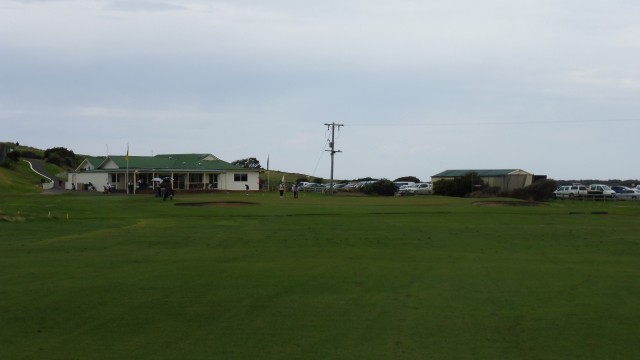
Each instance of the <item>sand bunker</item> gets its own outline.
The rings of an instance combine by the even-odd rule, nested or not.
[[[474,202],[473,205],[482,206],[541,206],[542,204],[543,203],[528,201],[484,201],[480,202]]]
[[[258,205],[257,203],[240,201],[217,201],[213,202],[204,202],[182,203],[176,203],[175,206],[208,206],[229,207],[238,207],[252,205]]]

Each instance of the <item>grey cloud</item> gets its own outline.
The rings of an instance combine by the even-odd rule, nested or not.
[[[135,12],[148,12],[171,11],[177,11],[185,10],[189,9],[178,2],[174,2],[158,0],[106,0],[104,7],[105,9],[114,11]]]

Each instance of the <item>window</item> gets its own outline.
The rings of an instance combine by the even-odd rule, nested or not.
[[[203,174],[195,174],[191,173],[193,174],[189,174],[189,182],[192,183],[202,183],[203,181]]]
[[[234,181],[237,182],[244,182],[248,181],[248,174],[234,174]]]

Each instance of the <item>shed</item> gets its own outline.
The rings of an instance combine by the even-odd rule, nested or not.
[[[462,170],[447,170],[432,176],[432,182],[434,183],[440,180],[448,180],[465,176],[471,173],[476,174],[485,183],[492,187],[499,187],[503,190],[508,191],[525,187],[532,184],[534,175],[521,169],[464,169]]]

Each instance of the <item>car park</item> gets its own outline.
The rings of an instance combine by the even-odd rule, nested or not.
[[[415,185],[415,182],[394,182],[396,189],[401,190],[406,187]]]
[[[356,189],[357,187],[357,183],[351,182],[353,183],[349,183],[342,187],[342,189],[346,191],[350,191]]]
[[[579,184],[573,184],[571,185],[564,185],[557,188],[554,192],[554,198],[579,198],[587,195],[588,191],[587,186]]]
[[[397,194],[402,196],[403,195],[416,195],[420,194],[423,195],[432,194],[432,184],[426,182],[424,183],[418,183],[411,185],[404,185],[398,190]]]
[[[432,194],[432,184],[430,183],[418,183],[411,186],[406,187],[405,190],[406,191],[413,194]]]
[[[338,190],[343,188],[348,184],[340,183],[336,183],[338,184],[334,184],[333,188],[334,190]]]
[[[616,193],[615,198],[621,200],[636,200],[640,199],[640,190],[636,189],[627,189]]]
[[[558,199],[563,198],[568,198],[570,194],[570,186],[560,186],[553,192],[554,198]]]
[[[325,190],[325,189],[324,185],[316,183],[309,183],[304,186],[303,186],[299,189],[300,191],[311,192],[321,192]]]
[[[625,186],[611,186],[611,189],[615,191],[617,193],[623,193],[625,191],[631,189]]]
[[[608,185],[600,184],[592,184],[588,187],[587,196],[591,197],[608,198],[615,198],[616,196],[616,192],[609,187]]]

